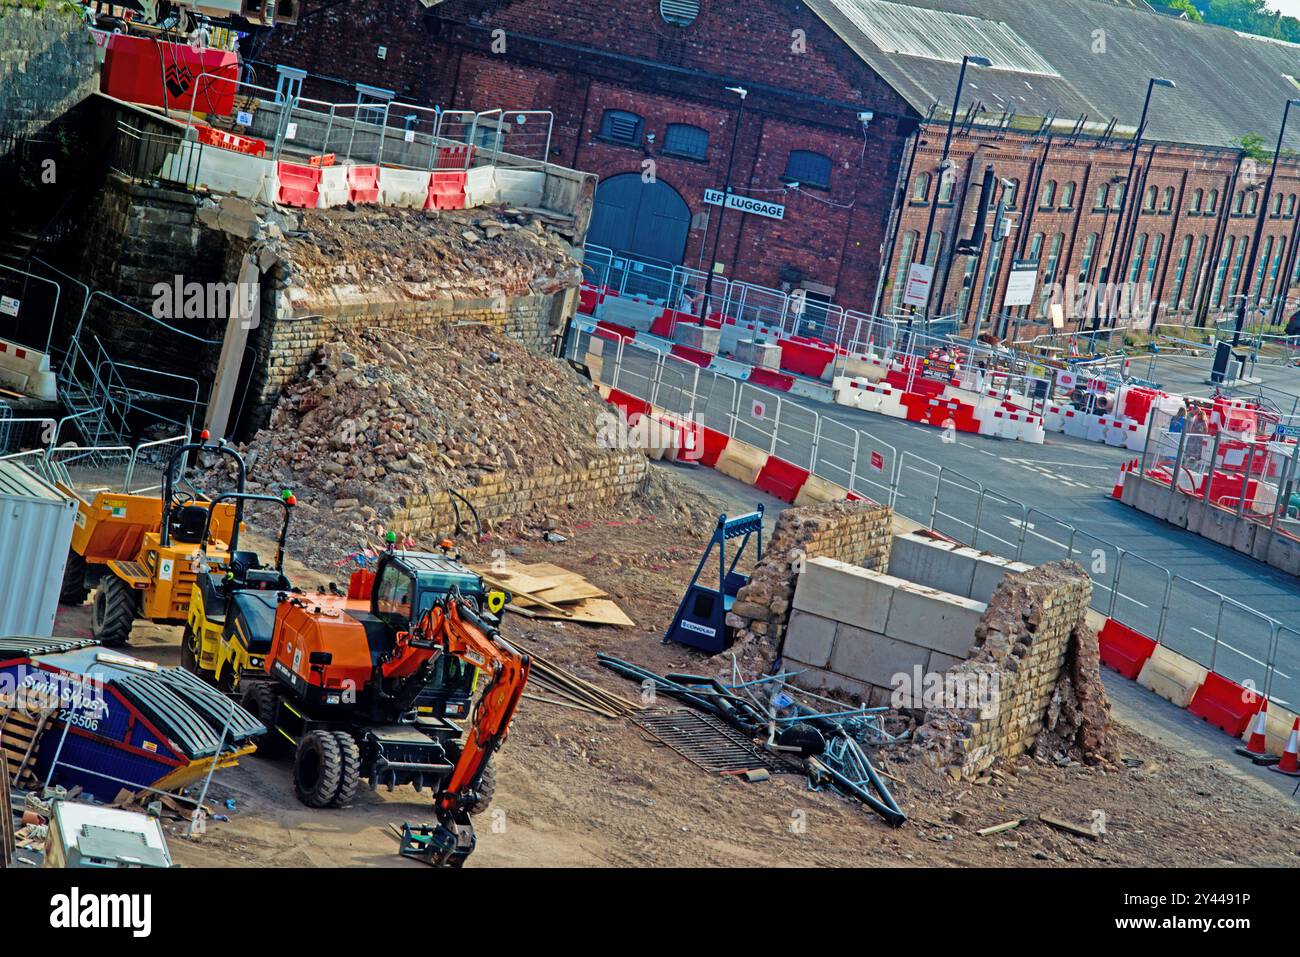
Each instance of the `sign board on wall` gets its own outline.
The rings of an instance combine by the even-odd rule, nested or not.
[[[1015,261],[1009,277],[1003,304],[1007,307],[1026,306],[1032,303],[1036,286],[1038,266],[1037,261]]]
[[[733,193],[725,194],[721,190],[713,189],[706,189],[703,198],[705,203],[711,205],[723,205],[723,197],[726,196],[726,208],[742,212],[780,220],[784,218],[785,209],[783,205],[751,197],[744,196]]]
[[[15,317],[19,315],[20,303],[19,299],[7,296],[0,295],[0,313]]]
[[[909,268],[903,299],[903,305],[919,308],[925,308],[928,303],[934,274],[934,267],[923,263],[912,263]]]

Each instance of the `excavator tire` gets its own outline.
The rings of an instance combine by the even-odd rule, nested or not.
[[[496,785],[496,775],[494,759],[490,757],[485,765],[481,776],[477,802],[468,808],[469,815],[479,815],[487,810],[493,798]]]
[[[85,603],[90,590],[86,584],[86,563],[83,556],[70,549],[68,555],[59,600],[60,604],[80,606]]]
[[[360,781],[361,756],[359,747],[356,740],[349,732],[335,732],[342,761],[339,788],[330,806],[341,807],[350,805],[356,796]]]
[[[95,596],[92,613],[92,636],[107,647],[119,647],[128,643],[137,608],[137,597],[133,589],[125,582],[110,573],[105,576]]]
[[[252,714],[268,729],[267,733],[256,739],[257,753],[262,756],[273,757],[286,753],[288,749],[286,740],[276,728],[276,712],[275,689],[269,681],[248,681],[241,684],[241,705]]]
[[[343,762],[337,738],[333,732],[318,730],[306,734],[299,742],[294,765],[294,783],[297,796],[302,803],[314,808],[325,808],[333,803],[339,791]]]

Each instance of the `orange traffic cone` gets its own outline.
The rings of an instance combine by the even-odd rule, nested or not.
[[[1279,764],[1272,767],[1271,770],[1292,776],[1300,777],[1300,717],[1294,721],[1283,755]]]
[[[1122,464],[1116,479],[1111,495],[1112,498],[1117,500],[1121,499],[1125,478],[1125,474],[1130,470],[1130,466],[1127,462]]]
[[[1258,763],[1262,763],[1267,758],[1266,735],[1268,699],[1264,698],[1260,709],[1256,715],[1252,732],[1245,748],[1240,748],[1235,749],[1237,753],[1250,757]]]

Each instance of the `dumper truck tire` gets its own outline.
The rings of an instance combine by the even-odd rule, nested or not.
[[[263,680],[241,682],[241,705],[258,719],[267,729],[267,733],[256,738],[257,754],[266,757],[273,757],[283,755],[288,751],[286,739],[277,728],[277,705],[274,686],[270,682]]]
[[[490,757],[484,766],[480,781],[477,800],[468,809],[469,815],[479,815],[487,810],[493,798],[496,785],[496,775],[494,759]]]
[[[349,806],[354,800],[360,784],[361,756],[359,747],[355,738],[347,731],[334,732],[338,744],[342,762],[338,790],[331,804],[336,807]]]
[[[92,613],[92,636],[107,647],[123,646],[128,643],[132,626],[136,616],[137,598],[135,591],[125,582],[111,574],[107,574],[96,593]]]
[[[72,550],[69,550],[59,600],[60,604],[80,606],[85,603],[90,590],[86,584],[86,563],[84,557]]]
[[[302,803],[314,808],[324,808],[330,806],[338,795],[341,780],[343,760],[337,739],[332,732],[319,730],[306,734],[299,742],[294,765],[294,783],[297,796]]]
[[[200,640],[197,634],[188,623],[184,629],[181,645],[181,663],[184,670],[200,677],[204,676],[200,666],[200,657],[201,653]]]

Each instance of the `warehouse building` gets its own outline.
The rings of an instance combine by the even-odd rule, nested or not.
[[[1267,187],[1271,154],[1288,97],[1300,97],[1300,47],[1162,15],[1137,0],[627,0],[578,4],[563,0],[358,2],[309,12],[252,54],[259,65],[286,64],[394,90],[399,100],[465,110],[508,105],[554,111],[551,161],[600,174],[591,241],[651,261],[680,263],[882,314],[902,314],[909,265],[923,259],[935,268],[927,313],[970,322],[987,273],[989,301],[1005,332],[1081,322],[1072,301],[1053,311],[1051,294],[1110,279],[1148,289],[1158,321],[1212,321],[1233,312],[1244,289],[1256,223],[1263,221],[1252,290],[1283,313],[1286,297],[1300,294],[1300,263],[1295,255],[1300,133],[1287,133],[1276,183]],[[985,171],[990,166],[1015,227],[1006,243],[958,247],[975,227]],[[1001,308],[1013,269],[1037,263],[1037,287],[1028,305]],[[1137,150],[1135,132],[1149,91],[1148,123]],[[942,157],[950,118],[953,128],[947,162]]]

